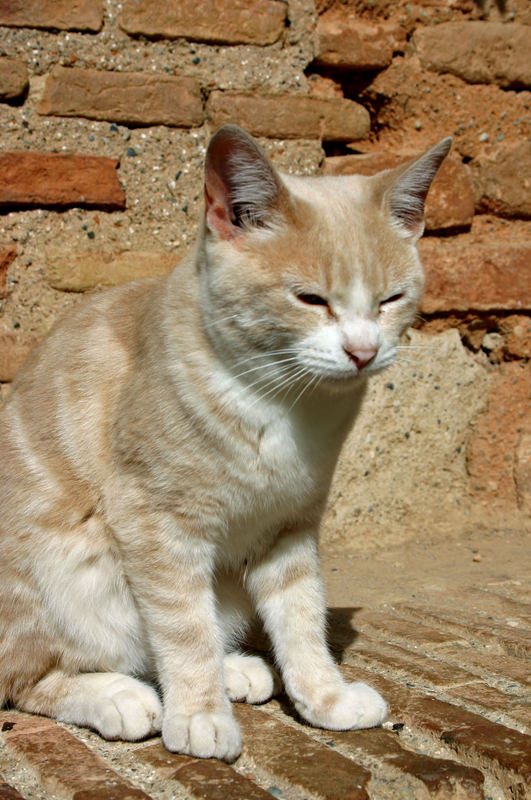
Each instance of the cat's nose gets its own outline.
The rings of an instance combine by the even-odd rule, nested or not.
[[[368,364],[373,360],[377,352],[377,348],[359,349],[351,349],[347,346],[343,346],[345,351],[349,357],[355,364],[359,371],[363,369]]]

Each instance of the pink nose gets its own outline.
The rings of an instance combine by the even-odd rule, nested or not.
[[[377,351],[375,348],[367,349],[355,349],[351,350],[346,347],[343,348],[349,357],[355,364],[358,370],[362,369],[374,359]]]

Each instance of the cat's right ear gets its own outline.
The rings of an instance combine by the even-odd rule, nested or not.
[[[207,151],[205,169],[205,221],[209,230],[223,240],[233,240],[244,231],[257,227],[266,228],[271,226],[274,216],[274,212],[286,190],[268,158],[250,135],[236,125],[224,125],[212,137]]]

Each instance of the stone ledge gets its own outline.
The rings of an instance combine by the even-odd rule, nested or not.
[[[103,24],[103,5],[102,0],[24,0],[24,2],[12,2],[12,0],[0,0],[0,25],[8,26],[94,32],[98,32]]]
[[[203,0],[198,9],[198,3],[194,0],[126,0],[119,21],[120,27],[130,35],[141,35],[154,38],[185,38],[190,40],[209,43],[270,45],[279,39],[284,29],[286,13],[286,5],[276,0],[255,0],[251,3],[245,2],[217,3],[212,0]]]
[[[326,141],[349,141],[362,139],[368,136],[370,125],[370,117],[368,111],[362,106],[352,101],[339,98],[323,98],[305,95],[285,95],[249,94],[214,91],[210,96],[207,105],[207,115],[215,127],[228,123],[235,123],[240,125],[253,135],[274,138],[322,139]]]
[[[39,114],[46,115],[84,117],[97,120],[104,120],[137,125],[166,125],[172,127],[190,127],[202,125],[203,119],[203,107],[199,83],[193,78],[156,75],[139,72],[118,72],[101,70],[57,67],[48,76],[43,96],[37,108]]]

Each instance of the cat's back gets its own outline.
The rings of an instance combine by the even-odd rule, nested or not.
[[[83,481],[90,483],[93,476],[103,468],[108,449],[106,440],[108,435],[106,421],[110,415],[121,387],[133,367],[140,327],[150,295],[158,285],[157,279],[136,282],[111,289],[90,297],[63,317],[32,353],[17,375],[0,414],[0,480],[6,502],[4,506],[7,514],[10,506],[18,506],[17,497],[42,497],[43,492],[62,496],[62,485],[73,487]]]

